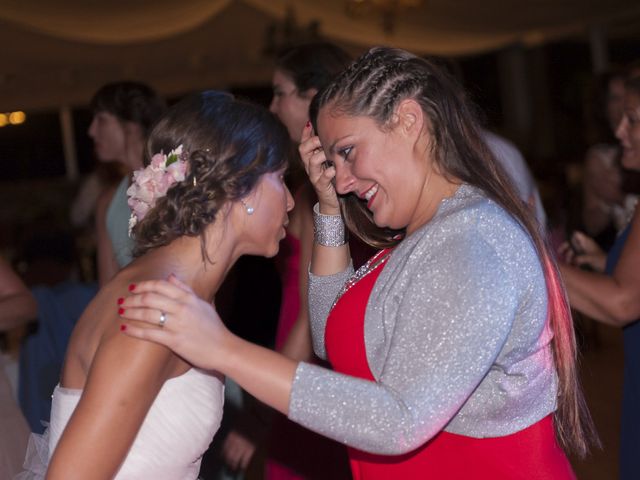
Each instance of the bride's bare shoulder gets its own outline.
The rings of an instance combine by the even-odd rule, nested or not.
[[[130,362],[151,363],[146,367],[140,364],[143,369],[152,368],[157,364],[163,370],[167,370],[167,378],[187,369],[178,358],[164,347],[125,336],[120,333],[119,299],[124,298],[129,292],[130,285],[145,280],[164,277],[163,272],[156,268],[125,268],[104,286],[100,290],[84,311],[74,329],[68,346],[62,378],[64,387],[81,389],[98,354],[116,359],[128,358]]]

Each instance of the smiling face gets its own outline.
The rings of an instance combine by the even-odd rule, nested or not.
[[[311,100],[316,92],[314,88],[304,92],[300,92],[297,88],[292,78],[288,75],[280,70],[275,70],[272,81],[273,91],[273,97],[270,106],[270,111],[275,114],[286,127],[292,140],[297,143],[300,142],[302,131],[308,119],[308,113]]]
[[[242,227],[243,234],[241,240],[246,254],[258,255],[271,257],[277,254],[279,247],[279,243],[286,235],[285,229],[288,223],[288,212],[294,208],[294,200],[284,181],[284,169],[268,173],[261,176],[259,182],[251,193],[236,205]],[[253,209],[251,214],[247,213],[249,208]]]
[[[616,135],[620,141],[623,149],[623,154],[621,160],[623,167],[634,170],[640,170],[640,94],[634,91],[627,91],[625,95],[625,103],[624,114],[620,123],[616,131]]]
[[[426,223],[433,216],[444,193],[441,175],[436,171],[431,150],[431,136],[427,131],[424,114],[416,102],[409,100],[403,102],[398,108],[395,123],[390,129],[383,129],[370,117],[331,114],[331,105],[321,109],[318,119],[319,136],[328,159],[334,162],[336,169],[336,189],[339,194],[353,194],[358,196],[372,213],[375,224],[379,227],[404,228],[410,233]]]

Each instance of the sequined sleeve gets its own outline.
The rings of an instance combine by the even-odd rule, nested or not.
[[[486,241],[480,231],[453,226],[459,231],[436,235],[411,247],[407,247],[402,257],[389,260],[384,272],[387,284],[377,282],[372,295],[377,306],[367,310],[367,316],[380,317],[380,322],[373,322],[382,341],[367,344],[367,356],[376,378],[374,382],[347,376],[302,362],[296,370],[288,417],[312,430],[346,444],[368,452],[392,455],[406,453],[422,445],[451,422],[485,379],[491,383],[489,397],[480,399],[481,416],[490,417],[491,409],[509,402],[499,398],[501,387],[491,375],[518,315],[535,319],[528,328],[534,345],[521,344],[526,369],[540,374],[541,382],[547,382],[548,367],[535,360],[541,367],[533,371],[527,362],[527,347],[536,350],[535,341],[544,327],[546,306],[544,283],[538,259],[528,237],[512,225],[503,233],[489,222],[485,229],[490,231],[491,241]],[[509,415],[521,415],[528,423],[543,410],[553,409],[553,390],[549,406],[545,394],[554,387],[546,384],[526,402],[542,404],[539,408],[529,405],[522,411],[507,411]],[[506,244],[506,252],[521,250],[520,256],[506,258],[494,248],[501,242]],[[468,426],[471,434],[482,436],[486,431],[473,430],[477,425],[471,419]],[[506,423],[499,408],[495,424]],[[528,301],[531,295],[540,296],[544,301]],[[526,373],[519,380],[528,389]],[[503,397],[508,398],[511,392],[503,392]],[[510,368],[508,362],[500,368]],[[439,229],[452,227],[444,224]]]
[[[326,323],[329,312],[341,288],[353,273],[354,270],[351,262],[346,270],[337,274],[328,276],[318,276],[309,272],[309,280],[308,284],[309,296],[309,305],[311,332],[312,340],[314,351],[319,358],[326,359],[326,353],[324,343],[324,336]]]

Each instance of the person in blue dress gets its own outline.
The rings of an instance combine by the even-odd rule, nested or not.
[[[600,322],[622,328],[624,343],[624,374],[620,454],[620,480],[639,479],[640,471],[637,460],[640,456],[640,276],[640,210],[636,208],[628,225],[618,236],[607,257],[604,273],[583,270],[569,265],[561,265],[560,269],[566,285],[571,306],[577,310]],[[626,169],[640,171],[640,78],[633,78],[626,81],[624,115],[615,132],[623,150],[621,162]]]

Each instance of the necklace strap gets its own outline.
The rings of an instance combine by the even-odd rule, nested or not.
[[[379,251],[364,264],[346,281],[333,303],[331,308],[333,308],[343,295],[362,279],[387,261],[393,250],[393,248],[388,248]]]

